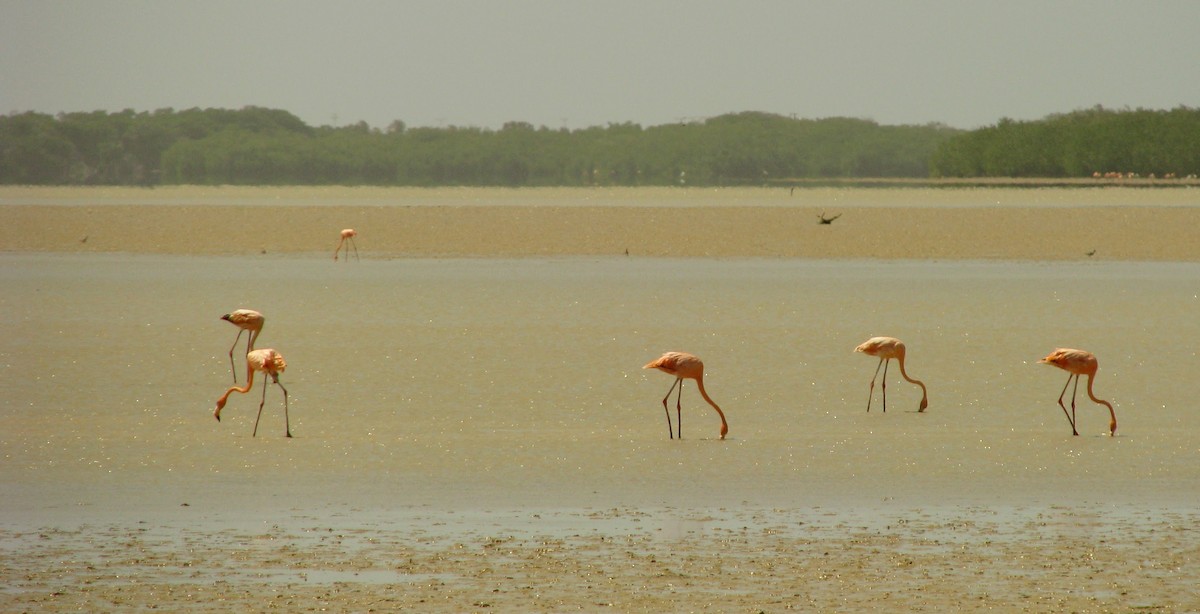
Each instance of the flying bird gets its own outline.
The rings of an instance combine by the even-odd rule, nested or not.
[[[254,348],[254,344],[264,325],[265,319],[261,313],[248,309],[239,309],[220,317],[238,327],[239,331],[234,343],[230,349],[229,354],[234,383],[236,384],[236,370],[234,365],[233,352],[243,332],[249,331],[246,353],[249,354]]]
[[[902,377],[911,383],[918,385],[922,390],[923,396],[919,406],[918,412],[923,412],[928,406],[926,386],[920,381],[912,378],[906,373],[905,365],[906,345],[898,339],[890,337],[873,337],[856,347],[854,352],[861,352],[870,356],[879,357],[880,361],[871,382],[867,409],[869,413],[875,382],[881,366],[883,367],[883,380],[881,384],[883,401],[883,411],[886,412],[886,387],[887,365],[893,358],[898,361]]]
[[[692,379],[696,381],[697,388],[704,399],[716,410],[721,420],[720,438],[724,439],[728,432],[727,422],[722,411],[706,392],[703,382],[704,364],[699,358],[691,354],[683,352],[667,352],[657,359],[645,365],[643,369],[657,369],[675,377],[675,381],[662,401],[668,422],[669,435],[673,439],[675,435],[670,419],[668,404],[668,399],[678,384],[679,390],[677,397],[677,417],[679,438],[682,439],[681,428],[681,397],[684,379]]]
[[[1067,416],[1073,431],[1073,435],[1078,436],[1075,414],[1076,406],[1075,398],[1077,392],[1079,375],[1084,375],[1088,376],[1086,392],[1090,399],[1096,403],[1105,405],[1110,413],[1110,436],[1115,436],[1117,425],[1114,407],[1107,401],[1099,399],[1093,394],[1093,381],[1098,369],[1098,362],[1094,354],[1083,350],[1063,348],[1059,348],[1037,362],[1055,366],[1068,372],[1068,378],[1058,399],[1058,403],[1066,415],[1066,408],[1063,402],[1066,389],[1074,378],[1075,384],[1072,397],[1071,412]]]
[[[338,259],[338,255],[342,248],[343,244],[346,244],[346,259],[348,262],[348,258],[350,247],[353,246],[356,257],[356,261],[359,260],[356,244],[354,238],[357,234],[356,230],[350,228],[341,230],[340,239],[337,248],[336,247],[334,257],[335,263]]]
[[[833,221],[841,217],[841,213],[835,215],[831,217],[826,217],[824,211],[818,215],[820,225],[831,225]]]
[[[248,376],[246,385],[241,388],[235,386],[231,387],[217,400],[214,416],[220,422],[220,414],[231,392],[248,393],[253,385],[255,372],[260,371],[264,373],[264,377],[269,376],[274,383],[278,385],[283,392],[285,404],[285,431],[288,438],[292,438],[288,413],[288,392],[279,380],[279,374],[285,371],[287,365],[282,355],[276,350],[268,348],[251,351],[246,355]],[[262,397],[252,436],[256,436],[257,429],[265,400],[266,391],[271,381],[264,381]]]

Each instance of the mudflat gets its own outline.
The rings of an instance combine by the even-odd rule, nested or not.
[[[195,255],[332,253],[342,227],[359,230],[358,245],[366,257],[514,257],[537,256],[764,257],[822,259],[961,259],[1060,260],[1193,261],[1200,259],[1200,245],[1193,233],[1200,225],[1200,192],[1191,188],[811,188],[791,190],[776,188],[703,189],[693,188],[548,189],[506,190],[466,188],[451,189],[203,188],[182,187],[147,189],[0,188],[0,251],[112,252]],[[831,224],[819,224],[821,214],[834,219]]]

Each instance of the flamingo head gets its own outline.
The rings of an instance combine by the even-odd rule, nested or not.
[[[923,397],[920,404],[918,412],[923,412],[927,409],[928,405],[928,402],[926,397]]]
[[[220,422],[220,413],[227,401],[226,397],[222,397],[217,400],[215,409],[214,413],[214,417]]]
[[[1115,419],[1111,419],[1113,420],[1110,420],[1110,436],[1114,436],[1115,438],[1115,432],[1117,428],[1117,424]]]
[[[727,424],[723,423],[722,424],[720,432],[720,439],[724,440],[728,432],[728,428]]]

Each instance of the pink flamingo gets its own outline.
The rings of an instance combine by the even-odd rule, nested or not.
[[[1075,382],[1070,413],[1067,417],[1072,427],[1073,435],[1078,436],[1075,417],[1077,388],[1079,375],[1088,375],[1086,392],[1091,400],[1098,404],[1106,405],[1110,413],[1110,436],[1115,436],[1117,425],[1114,407],[1107,401],[1099,399],[1093,394],[1093,381],[1098,369],[1098,361],[1093,353],[1082,350],[1063,348],[1059,348],[1037,362],[1055,366],[1068,372],[1068,378],[1058,400],[1060,406],[1066,415],[1066,408],[1062,401],[1066,388],[1070,385],[1073,377]]]
[[[883,411],[886,412],[886,384],[887,364],[893,358],[898,361],[902,377],[911,383],[918,385],[922,390],[923,396],[919,406],[918,412],[923,412],[928,406],[926,386],[920,381],[909,377],[905,369],[906,346],[898,339],[890,337],[873,337],[856,347],[854,352],[861,352],[874,357],[879,357],[880,361],[870,385],[870,392],[867,409],[869,413],[876,378],[879,373],[879,367],[883,367],[882,395],[883,399]]]
[[[234,365],[233,352],[243,332],[249,331],[246,353],[251,352],[265,322],[264,316],[259,312],[248,309],[239,309],[220,317],[238,327],[239,331],[234,343],[230,349],[229,354],[234,383],[236,384],[236,370]]]
[[[359,259],[358,252],[354,238],[357,234],[356,230],[347,228],[349,229],[343,229],[340,234],[340,240],[335,251],[334,257],[335,263],[338,259],[338,255],[343,245],[346,244],[347,262],[350,246],[354,247],[357,262]]]
[[[267,348],[252,351],[247,354],[247,363],[248,379],[246,385],[241,388],[236,386],[230,387],[217,401],[214,416],[220,422],[220,414],[230,394],[235,391],[244,394],[249,392],[253,385],[255,371],[261,371],[279,386],[283,392],[285,403],[285,431],[288,438],[292,438],[288,413],[288,392],[279,380],[279,374],[285,370],[287,365],[283,357],[277,350]],[[265,400],[266,390],[271,381],[265,381],[263,385],[263,393],[252,436],[256,436],[257,429]]]
[[[657,359],[645,365],[644,369],[657,369],[675,377],[675,381],[662,401],[667,418],[669,434],[674,439],[667,402],[670,395],[678,384],[679,390],[677,397],[677,415],[679,438],[682,439],[681,428],[681,397],[683,385],[683,379],[694,379],[701,395],[717,412],[721,420],[720,438],[724,440],[728,431],[727,422],[722,411],[706,392],[703,383],[704,364],[697,356],[683,352],[667,352]]]

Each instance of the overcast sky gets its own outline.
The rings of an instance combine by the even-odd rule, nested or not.
[[[808,118],[851,116],[893,125],[940,122],[965,129],[988,125],[1001,118],[1028,119],[1098,105],[1115,108],[1200,106],[1200,0],[1117,2],[875,0],[855,1],[453,0],[408,1],[102,0],[0,0],[0,113],[262,106],[290,111],[311,125],[345,125],[363,121],[380,129],[399,119],[411,127],[456,125],[498,128],[507,121],[573,128],[628,122],[649,126],[743,111],[762,111]]]

